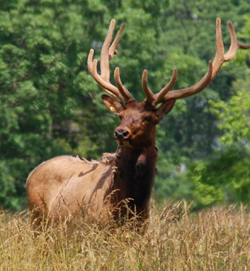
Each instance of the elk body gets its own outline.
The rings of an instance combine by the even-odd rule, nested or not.
[[[111,154],[105,153],[99,161],[88,161],[79,157],[65,156],[56,157],[41,164],[30,173],[26,185],[29,208],[32,212],[32,219],[39,225],[40,219],[44,214],[56,220],[72,216],[79,220],[90,221],[100,219],[105,222],[111,218],[116,220],[127,215],[126,205],[130,209],[129,218],[137,214],[142,222],[149,218],[149,203],[155,175],[157,158],[157,150],[155,146],[155,127],[172,108],[176,100],[193,95],[203,90],[214,78],[218,72],[223,62],[233,59],[239,48],[246,49],[250,46],[240,44],[237,40],[232,23],[228,23],[231,39],[231,45],[228,52],[224,55],[224,49],[221,30],[220,19],[216,21],[216,52],[214,60],[209,62],[208,72],[197,84],[189,88],[171,91],[177,77],[177,72],[175,68],[170,82],[157,94],[153,94],[147,84],[147,70],[144,70],[142,78],[142,87],[146,98],[142,103],[138,103],[122,83],[119,74],[119,68],[115,69],[114,75],[116,86],[110,84],[110,73],[109,62],[116,52],[116,48],[125,25],[121,27],[112,44],[112,37],[116,21],[111,21],[108,33],[101,52],[100,75],[97,71],[97,60],[93,60],[94,50],[90,50],[88,61],[88,68],[91,75],[107,94],[102,96],[103,101],[110,112],[119,116],[121,120],[120,125],[114,130],[114,136],[119,145],[117,153]]]

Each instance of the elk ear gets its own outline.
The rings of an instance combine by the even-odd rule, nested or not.
[[[107,95],[102,95],[102,99],[107,108],[110,112],[114,114],[118,114],[122,112],[124,109],[123,105],[115,99]]]
[[[165,114],[169,113],[173,107],[175,103],[176,99],[172,98],[173,99],[170,99],[162,103],[158,109],[156,110],[156,114],[159,118],[159,121],[163,118]]]

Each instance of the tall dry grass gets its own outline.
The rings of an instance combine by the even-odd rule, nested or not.
[[[96,224],[77,226],[74,230],[66,229],[63,225],[55,229],[48,228],[34,239],[27,212],[14,214],[4,211],[0,212],[0,270],[116,270],[228,270],[250,270],[250,215],[245,208],[232,206],[220,208],[215,208],[194,214],[190,214],[185,202],[179,202],[174,204],[168,204],[161,214],[154,208],[149,228],[145,234],[141,235],[136,231],[131,229],[133,225],[129,223],[120,228],[101,227]]]

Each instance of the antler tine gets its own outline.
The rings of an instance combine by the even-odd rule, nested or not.
[[[122,83],[120,77],[119,69],[120,68],[116,67],[114,74],[115,81],[119,91],[120,91],[122,97],[125,98],[125,101],[132,99],[134,100],[133,96],[130,93]],[[121,37],[126,25],[124,24],[122,24],[112,44],[109,49],[109,59],[110,61],[113,57],[115,53],[116,54],[118,53],[116,49],[117,46],[121,38]]]
[[[178,73],[176,68],[174,68],[171,79],[167,85],[157,94],[155,96],[156,98],[155,105],[161,101],[171,88],[172,88],[176,81]]]
[[[91,49],[90,50],[88,57],[87,63],[89,72],[93,78],[93,61],[94,51],[95,50]]]
[[[112,38],[115,26],[115,21],[113,18],[110,23],[109,29],[106,37],[102,47],[101,54],[100,68],[101,74],[99,75],[97,71],[97,60],[93,60],[94,54],[94,50],[92,49],[90,50],[88,58],[88,67],[89,71],[92,76],[96,81],[107,93],[115,98],[125,102],[129,99],[135,98],[131,95],[128,91],[122,84],[120,78],[118,70],[118,75],[119,79],[116,78],[116,83],[118,84],[118,88],[110,83],[110,68],[109,63],[112,58],[117,52],[116,48],[120,40],[123,31],[125,27],[125,24],[122,25],[115,38],[112,44]]]
[[[113,18],[110,23],[109,29],[105,40],[102,47],[101,54],[100,68],[102,77],[105,81],[109,81],[110,79],[110,70],[109,63],[110,59],[109,55],[109,51],[112,41],[113,34],[115,26],[115,21]]]
[[[124,24],[122,24],[112,44],[109,49],[109,54],[110,60],[113,58],[114,54],[118,54],[118,51],[116,49],[117,46],[121,38],[121,37],[126,25]]]
[[[116,67],[115,69],[114,76],[116,84],[121,94],[125,99],[126,101],[133,100],[134,100],[134,98],[124,85],[122,83],[120,78],[119,67]]]
[[[151,104],[155,101],[155,97],[153,93],[149,87],[148,86],[148,82],[147,75],[148,71],[146,69],[143,71],[142,80],[142,85],[143,91],[146,97],[146,101]]]
[[[215,56],[213,62],[213,70],[209,84],[217,74],[220,68],[224,62],[224,46],[222,37],[221,22],[220,18],[217,18],[216,21],[216,51]]]
[[[238,42],[233,25],[231,22],[227,22],[230,34],[231,39],[231,43],[230,47],[228,51],[225,55],[224,57],[225,61],[229,61],[234,58],[239,48],[240,49],[249,49],[250,47],[250,45],[244,45]]]
[[[185,89],[175,90],[169,92],[163,97],[161,101],[166,100],[173,98],[178,99],[188,97],[197,93],[201,91],[209,85],[215,77],[224,62],[232,60],[235,56],[239,48],[240,49],[246,49],[250,48],[250,45],[243,45],[238,42],[232,23],[228,21],[228,26],[231,38],[231,44],[228,52],[224,55],[224,46],[222,38],[221,23],[220,17],[216,19],[216,51],[215,56],[213,62],[209,61],[209,67],[208,71],[202,79],[195,85]],[[160,98],[159,100],[158,104],[160,102]]]
[[[170,81],[169,82],[159,93],[155,94],[154,94],[148,86],[148,81],[147,76],[148,72],[146,69],[143,71],[142,80],[142,86],[144,93],[146,97],[146,101],[154,106],[162,100],[167,93],[173,86],[177,78],[177,70],[176,67],[173,71],[173,73]]]

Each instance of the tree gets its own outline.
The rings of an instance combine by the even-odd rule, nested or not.
[[[103,141],[98,134],[98,124],[101,119],[105,120],[105,114],[101,113],[101,107],[96,107],[96,100],[91,98],[96,96],[97,87],[87,72],[86,62],[87,52],[93,46],[90,42],[95,40],[95,36],[99,37],[98,23],[93,19],[90,25],[86,13],[90,17],[103,11],[102,7],[91,9],[91,1],[87,3],[83,2],[75,5],[65,1],[44,1],[40,4],[32,1],[20,1],[11,2],[5,5],[5,9],[1,11],[1,24],[0,75],[1,88],[0,97],[0,114],[1,118],[0,131],[0,164],[3,169],[0,182],[4,192],[0,199],[1,203],[6,207],[19,208],[21,203],[17,199],[25,195],[24,184],[28,173],[39,163],[56,155],[70,153],[75,154],[79,153],[88,157],[91,153],[94,157],[98,156],[95,149],[102,150],[109,141]],[[105,128],[114,120],[108,119],[102,126],[102,136],[106,136]]]

